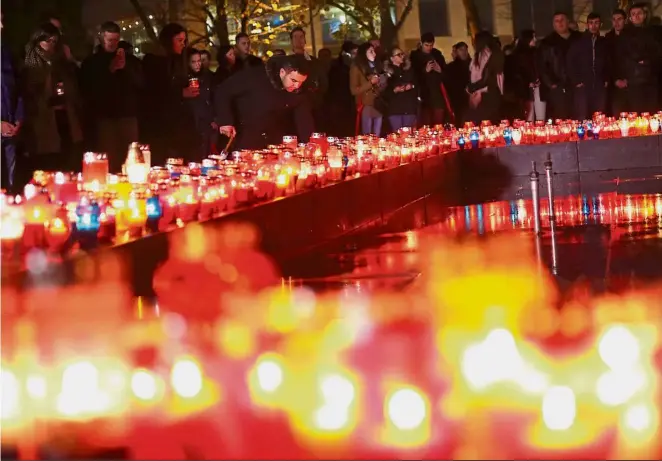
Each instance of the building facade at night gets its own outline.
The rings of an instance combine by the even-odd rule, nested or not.
[[[602,15],[605,31],[610,28],[611,13],[617,6],[617,0],[474,0],[478,9],[481,28],[488,30],[499,36],[504,44],[508,43],[522,30],[532,28],[542,37],[552,31],[552,16],[555,11],[566,11],[581,28],[588,13],[595,10]],[[413,7],[398,35],[400,45],[410,49],[416,46],[422,32],[432,32],[437,38],[437,46],[448,55],[451,45],[459,41],[470,42],[465,11],[462,0],[414,0]],[[114,20],[121,24],[124,39],[134,44],[137,53],[142,52],[145,44],[149,41],[144,27],[129,0],[87,0],[83,17],[87,27],[91,30],[105,20]],[[306,26],[310,52],[316,51],[323,47],[337,50],[344,37],[358,41],[362,39],[361,30],[351,18],[340,10],[330,7],[313,17],[312,24]],[[261,52],[278,48],[289,49],[289,35],[285,29],[265,36],[263,32],[259,39],[255,39],[256,47]],[[164,23],[167,16],[164,0],[140,0],[157,28]],[[308,24],[308,15],[297,12],[298,17],[288,16],[287,3],[281,2],[284,11],[264,22],[275,27],[284,22],[292,25],[302,19]],[[190,30],[192,40],[205,36],[204,27],[212,27],[201,20],[193,20],[183,15],[182,23]],[[241,30],[237,20],[228,19],[228,28],[231,39]],[[662,14],[662,1],[652,3],[653,14]],[[200,0],[171,0],[179,3],[178,8],[185,11],[187,2]],[[205,41],[199,40],[198,45],[202,47]],[[254,28],[248,32],[260,31]]]

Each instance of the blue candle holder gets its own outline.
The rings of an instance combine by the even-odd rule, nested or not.
[[[477,149],[479,145],[479,141],[480,137],[478,131],[474,130],[470,133],[470,139],[472,146],[473,149]]]
[[[95,202],[90,203],[86,201],[82,201],[76,208],[76,229],[80,232],[90,232],[97,233],[101,225],[100,220],[101,211],[99,205]]]
[[[579,140],[583,140],[585,136],[586,132],[586,130],[584,126],[583,125],[579,125],[577,128],[577,135],[579,139]]]
[[[101,209],[97,202],[90,202],[87,198],[83,198],[76,209],[76,235],[81,249],[86,250],[95,248],[98,243],[98,236],[101,225],[100,217],[101,215]]]
[[[160,219],[163,212],[159,196],[151,196],[146,199],[146,213],[147,219]]]
[[[201,166],[201,175],[207,176],[209,173],[209,171],[218,170],[216,162],[213,161],[209,159],[203,159]]]
[[[457,143],[460,149],[464,149],[466,142],[464,135],[460,135],[460,136],[457,141]]]
[[[146,199],[146,215],[147,219],[146,224],[147,229],[151,232],[158,232],[159,228],[159,222],[163,214],[163,210],[159,196],[151,196]]]
[[[513,145],[512,144],[512,128],[508,127],[506,129],[505,127],[503,134],[504,140],[507,146]]]

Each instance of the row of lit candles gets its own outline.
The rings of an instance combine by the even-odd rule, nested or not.
[[[262,151],[237,151],[227,159],[215,156],[187,165],[180,159],[170,159],[165,167],[151,167],[151,154],[148,146],[131,143],[121,176],[110,174],[106,155],[88,152],[84,155],[81,175],[37,171],[21,197],[13,198],[3,195],[1,238],[5,247],[21,240],[24,247],[45,246],[58,250],[66,244],[73,233],[80,237],[94,234],[111,241],[118,235],[140,236],[147,229],[154,231],[196,220],[206,220],[239,206],[320,186],[379,169],[385,169],[431,155],[465,147],[469,142],[472,148],[576,140],[591,138],[658,134],[662,114],[622,114],[618,120],[598,113],[590,121],[561,120],[544,122],[502,121],[497,127],[486,121],[477,127],[470,123],[459,129],[449,125],[416,130],[405,128],[384,138],[361,136],[342,140],[315,132],[308,144],[300,144],[295,136],[285,136],[280,146],[272,146]]]
[[[4,247],[15,247],[19,240],[23,248],[44,247],[57,251],[63,248],[73,235],[82,244],[94,245],[100,241],[112,241],[118,234],[137,238],[146,230],[163,230],[171,225],[209,219],[239,206],[320,186],[359,174],[368,174],[375,168],[388,168],[437,152],[435,143],[426,147],[412,136],[407,142],[399,143],[369,138],[357,140],[355,145],[324,137],[325,142],[291,146],[286,138],[283,145],[273,148],[272,154],[247,152],[236,153],[231,159],[209,158],[200,163],[185,164],[181,159],[169,159],[166,167],[150,167],[135,146],[131,146],[121,175],[109,174],[107,157],[103,154],[85,153],[82,174],[35,172],[31,183],[26,186],[23,196],[11,197],[2,194],[3,215],[1,235]]]

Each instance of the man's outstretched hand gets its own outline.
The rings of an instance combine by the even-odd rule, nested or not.
[[[219,127],[219,129],[220,134],[222,134],[229,137],[234,137],[236,134],[236,130],[234,126],[223,126]]]

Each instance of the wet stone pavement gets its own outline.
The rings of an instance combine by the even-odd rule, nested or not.
[[[461,241],[471,236],[481,239],[505,233],[535,242],[540,261],[553,274],[562,293],[579,286],[587,287],[594,292],[612,291],[616,292],[662,278],[662,193],[636,195],[613,193],[554,197],[556,224],[550,229],[547,198],[541,199],[543,234],[534,241],[532,200],[520,199],[450,207],[442,196],[430,196],[413,203],[392,215],[386,225],[365,229],[294,260],[281,264],[283,272],[293,286],[305,285],[317,291],[349,289],[368,290],[405,290],[414,285],[421,274],[423,264],[417,243],[422,238],[443,237]]]

